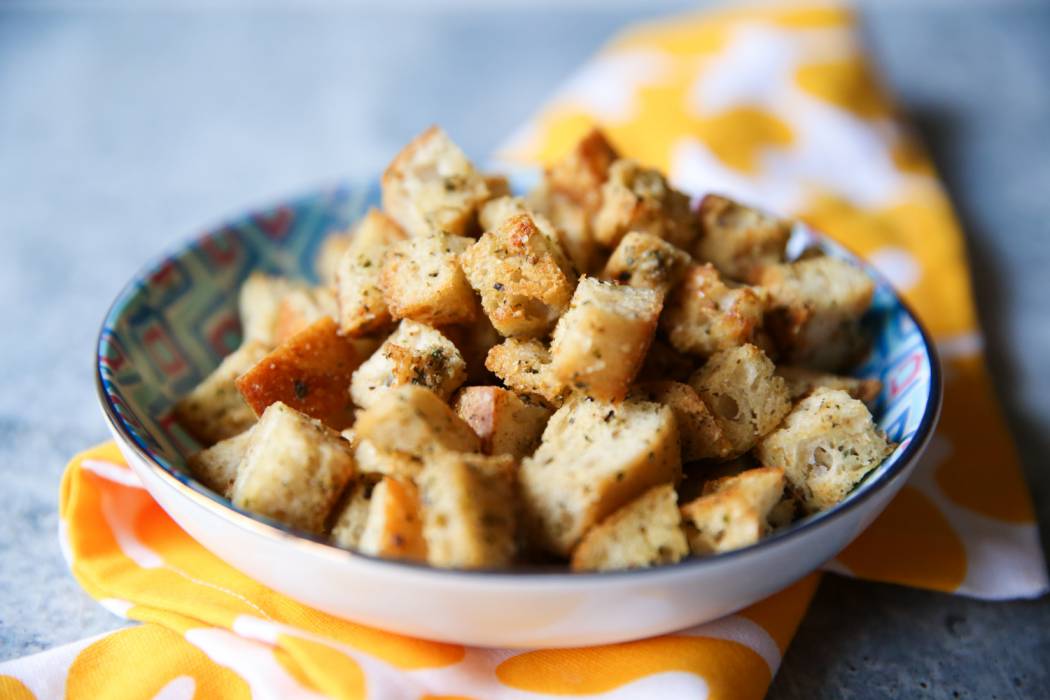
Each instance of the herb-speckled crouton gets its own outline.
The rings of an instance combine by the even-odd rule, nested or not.
[[[653,289],[662,295],[667,293],[682,277],[691,261],[689,254],[666,241],[650,234],[634,232],[629,232],[620,242],[607,262],[602,276],[606,279],[614,280],[631,286]]]
[[[346,335],[357,336],[379,330],[391,323],[391,316],[382,292],[380,278],[386,254],[390,247],[405,238],[405,234],[391,218],[376,209],[371,209],[353,231],[351,240],[344,253],[337,263],[335,273],[335,286],[338,298],[340,329]]]
[[[423,465],[421,459],[417,456],[395,451],[385,451],[377,448],[368,440],[357,440],[354,446],[354,455],[358,470],[362,474],[377,476],[392,476],[410,479],[415,479]]]
[[[371,494],[375,485],[372,481],[362,479],[353,484],[344,498],[334,520],[330,539],[335,546],[356,551],[369,515]]]
[[[551,346],[551,371],[562,381],[578,391],[602,400],[621,400],[642,364],[656,328],[661,306],[659,295],[654,290],[617,285],[585,276],[576,288],[569,310],[560,318],[554,331]]]
[[[732,449],[729,441],[708,407],[689,384],[671,381],[653,381],[636,384],[629,393],[630,398],[654,402],[668,406],[672,411],[676,420],[680,439],[683,463],[706,459],[716,459],[725,457],[731,453]]]
[[[756,209],[743,205],[725,197],[711,194],[704,197],[699,208],[700,236],[692,253],[700,260],[711,262],[724,275],[733,280],[749,281],[752,274],[761,267],[783,262],[792,225],[791,221],[778,218]]]
[[[673,346],[679,351],[705,357],[715,352],[751,342],[762,323],[764,307],[760,295],[750,287],[731,288],[724,283],[715,269],[708,264],[689,267],[680,283],[667,300],[661,320],[661,324]]]
[[[483,205],[479,215],[479,220],[483,231],[492,231],[503,225],[507,220],[519,215],[528,215],[538,229],[551,243],[550,250],[557,264],[567,275],[575,279],[575,270],[573,264],[564,251],[559,231],[547,217],[528,206],[522,197],[503,196],[490,200]]]
[[[631,159],[620,159],[610,166],[608,176],[601,189],[602,202],[593,222],[595,239],[607,248],[614,248],[626,233],[633,231],[648,233],[668,241],[679,248],[690,250],[697,233],[696,221],[691,210],[688,196],[672,188],[658,170],[646,168]]]
[[[277,329],[281,301],[294,290],[306,290],[310,288],[305,283],[253,271],[243,283],[239,292],[239,313],[243,331],[244,343],[259,343],[267,349],[273,348],[278,344]]]
[[[566,383],[556,376],[551,369],[551,354],[543,343],[535,339],[510,338],[490,350],[486,359],[485,366],[505,383],[508,387],[521,394],[534,394],[553,406],[561,406],[570,390]]]
[[[470,427],[435,393],[421,386],[408,384],[383,393],[368,409],[358,413],[355,432],[359,441],[367,441],[379,451],[398,452],[420,458],[440,451],[476,452],[480,449],[479,439]]]
[[[782,497],[785,485],[784,470],[775,466],[745,471],[737,475],[719,479],[705,485],[704,495],[682,506],[681,510],[692,553],[700,556],[736,549],[756,543],[770,529],[769,516]]]
[[[776,427],[791,408],[788,392],[784,380],[775,374],[775,367],[760,349],[750,344],[717,353],[708,360],[707,364],[695,373],[689,382],[712,412],[732,447],[730,454],[735,456],[750,450],[758,440]]]
[[[522,397],[511,391],[497,386],[470,386],[460,390],[455,401],[455,410],[471,427],[481,440],[481,449],[484,454],[508,454],[518,459],[532,453],[551,414],[550,410],[527,396]]]
[[[380,276],[380,283],[389,312],[394,319],[408,318],[431,325],[440,325],[472,322],[478,315],[477,299],[460,265],[460,255],[474,243],[471,239],[439,232],[395,243],[387,252]]]
[[[187,461],[187,466],[192,474],[207,487],[220,494],[228,497],[249,443],[252,429],[249,429],[240,434],[221,441],[189,457]]]
[[[426,561],[427,549],[423,533],[419,494],[415,485],[412,481],[385,476],[372,490],[368,512],[356,548],[363,553],[386,558]]]
[[[675,482],[681,474],[680,450],[677,426],[671,409],[656,403],[629,400],[616,404],[592,400],[576,395],[553,415],[544,431],[539,449],[522,463],[520,481],[525,505],[537,544],[557,554],[568,555],[588,529],[653,486]]]
[[[755,452],[762,464],[782,466],[793,489],[799,497],[804,508],[810,512],[826,509],[841,501],[869,472],[877,467],[895,448],[877,427],[865,405],[842,390],[820,388],[798,403],[779,427],[759,442]]]
[[[613,513],[589,530],[573,552],[571,566],[574,571],[605,571],[641,568],[674,563],[688,555],[689,549],[682,527],[675,489],[670,483],[653,488]]]
[[[268,407],[253,430],[245,456],[233,486],[231,498],[234,505],[274,519],[296,528],[316,534],[322,534],[328,517],[344,488],[355,474],[354,461],[349,443],[319,421],[278,402]]]
[[[862,401],[870,407],[881,393],[882,383],[877,379],[863,379],[812,370],[807,368],[794,366],[777,366],[777,374],[785,379],[792,401],[800,399],[821,387],[844,390],[854,398]]]

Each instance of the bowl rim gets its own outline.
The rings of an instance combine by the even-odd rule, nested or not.
[[[101,352],[111,320],[119,317],[118,310],[166,261],[221,229],[211,226],[205,233],[185,239],[146,263],[123,285],[104,315],[94,348],[96,394],[104,417],[113,435],[166,484],[198,506],[257,536],[302,548],[312,555],[382,567],[391,572],[447,581],[466,578],[473,582],[485,581],[506,584],[574,586],[685,574],[718,566],[728,561],[754,557],[833,523],[868,501],[889,484],[899,478],[924,451],[939,420],[943,401],[943,372],[937,348],[930,333],[911,307],[879,270],[840,242],[814,229],[806,227],[822,242],[839,248],[889,292],[915,326],[930,363],[930,386],[922,417],[904,449],[888,468],[861,483],[861,488],[828,510],[811,515],[748,546],[704,557],[688,557],[676,563],[647,568],[598,572],[574,572],[565,568],[506,570],[482,569],[445,569],[411,561],[384,558],[341,548],[316,535],[298,530],[261,515],[247,512],[209,489],[189,473],[176,473],[154,458],[144,447],[119,414],[105,389]],[[282,199],[272,206],[249,209],[241,216],[252,216],[305,199],[345,189],[341,186],[334,188],[316,188],[305,194]]]

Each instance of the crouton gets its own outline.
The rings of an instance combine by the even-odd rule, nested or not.
[[[784,380],[775,374],[775,367],[760,349],[749,344],[716,353],[690,379],[689,384],[694,388],[711,411],[731,445],[730,455],[739,455],[751,449],[759,439],[774,429],[792,407]]]
[[[354,237],[353,231],[341,231],[328,234],[323,240],[319,248],[314,264],[315,271],[322,285],[327,286],[335,286],[336,280],[337,268],[346,251],[350,246]]]
[[[504,196],[486,202],[482,207],[479,214],[479,220],[483,231],[492,231],[502,226],[507,220],[520,215],[526,215],[531,219],[537,230],[545,236],[550,243],[550,252],[558,266],[567,276],[575,278],[575,270],[573,264],[566,255],[561,242],[561,236],[553,223],[542,214],[529,207],[521,197]]]
[[[704,357],[720,351],[751,342],[763,322],[763,301],[756,291],[747,287],[729,288],[710,264],[690,266],[684,274],[684,278],[667,300],[660,323],[671,343],[678,351]]]
[[[331,540],[334,545],[347,549],[353,550],[357,549],[369,515],[371,495],[375,485],[371,480],[360,480],[352,485],[338,510],[334,520],[331,535]]]
[[[483,173],[481,176],[484,182],[490,199],[510,196],[511,192],[509,179],[503,175],[495,173]]]
[[[531,394],[540,397],[551,406],[560,406],[570,392],[568,385],[556,376],[551,369],[551,354],[541,341],[533,339],[527,340],[512,338],[490,349],[484,365],[505,383],[508,387],[521,394]]]
[[[389,388],[411,383],[427,387],[446,400],[466,380],[466,370],[463,358],[454,344],[437,330],[426,325],[407,319],[400,322],[394,333],[387,337],[381,346],[354,372],[350,387],[350,394],[357,407],[368,408]]]
[[[415,479],[423,466],[420,457],[402,452],[379,450],[370,440],[357,440],[354,446],[354,455],[358,471],[362,474],[373,476],[391,476],[410,479]]]
[[[676,494],[672,484],[664,484],[653,488],[611,514],[588,531],[574,551],[571,560],[571,568],[575,571],[604,571],[643,568],[676,562],[689,554],[689,547],[682,529]]]
[[[221,441],[189,457],[187,463],[188,470],[206,486],[221,495],[228,497],[249,443],[252,429],[250,428],[240,434]]]
[[[439,232],[395,243],[386,254],[380,276],[380,285],[391,316],[396,320],[406,318],[432,325],[439,325],[472,322],[478,315],[477,299],[460,265],[460,255],[474,243],[471,239]]]
[[[642,364],[655,330],[662,302],[653,290],[616,285],[584,276],[575,290],[569,310],[560,318],[554,331],[551,346],[551,372],[563,382],[577,390],[603,400],[621,400]]]
[[[694,358],[676,350],[658,337],[654,337],[641,368],[636,378],[637,381],[661,381],[665,380],[686,381],[696,369],[697,363]]]
[[[691,552],[700,556],[737,549],[756,543],[770,529],[769,514],[780,501],[785,487],[785,471],[775,466],[750,470],[709,483],[702,496],[682,506],[681,513],[687,524],[686,531]]]
[[[416,486],[410,481],[385,476],[374,488],[371,495],[368,513],[357,544],[357,549],[363,553],[375,556],[425,562],[427,549],[423,535],[419,496]]]
[[[545,334],[568,306],[576,281],[572,270],[560,266],[554,243],[541,233],[529,215],[519,214],[506,220],[496,228],[487,232],[461,256],[462,269],[471,285],[480,295],[483,309],[493,326],[504,336],[540,336]]]
[[[436,232],[445,232],[458,235],[471,234],[476,227],[476,208],[490,197],[485,181],[459,147],[454,144],[444,131],[437,127],[430,127],[411,142],[395,157],[381,178],[382,201],[383,209],[395,219],[406,232],[413,236],[423,236]]]
[[[545,170],[545,180],[550,190],[566,197],[589,214],[595,214],[601,205],[601,187],[609,177],[609,169],[620,156],[600,129],[594,128],[583,137],[571,150]]]
[[[607,262],[602,276],[606,279],[612,280],[632,286],[652,289],[664,295],[681,279],[691,261],[690,255],[664,240],[647,233],[630,232],[624,236]]]
[[[677,481],[681,472],[679,437],[673,413],[668,407],[649,402],[629,400],[616,404],[592,400],[576,395],[553,415],[544,431],[539,447],[533,455],[523,460],[519,475],[524,503],[537,544],[557,554],[568,555],[588,529],[653,486]]]
[[[278,401],[269,405],[253,430],[245,456],[233,486],[231,500],[236,506],[268,517],[298,529],[315,534],[323,534],[326,521],[344,488],[355,474],[354,461],[349,444],[324,424]]]
[[[367,334],[385,328],[392,320],[380,284],[380,278],[386,254],[392,245],[405,239],[405,234],[391,218],[376,209],[371,209],[354,229],[351,241],[337,265],[335,275],[335,287],[338,299],[340,328],[344,334],[355,336]]]
[[[477,452],[480,448],[479,439],[468,424],[461,419],[448,405],[432,391],[421,386],[409,384],[386,391],[367,409],[358,413],[355,431],[359,440],[368,441],[379,451],[398,452],[417,457],[421,457],[444,450],[464,452]]]
[[[268,275],[260,272],[252,272],[240,287],[239,296],[239,312],[245,343],[260,343],[268,350],[278,345],[277,329],[279,310],[282,300],[294,290],[306,290],[310,287],[304,283],[281,277]]]
[[[173,414],[178,423],[205,447],[241,434],[256,422],[256,415],[238,391],[235,382],[240,375],[249,370],[267,354],[267,347],[259,341],[246,341],[242,346],[222,360],[218,367],[188,394],[174,404]]]
[[[781,365],[777,367],[776,373],[784,378],[792,401],[797,401],[820,387],[824,387],[844,390],[853,398],[860,400],[870,407],[878,397],[882,388],[882,382],[875,378],[863,379],[816,371],[802,367]]]
[[[601,189],[602,203],[593,220],[594,237],[600,244],[613,249],[627,232],[634,231],[648,233],[667,241],[679,248],[689,251],[697,234],[697,226],[691,210],[688,196],[672,188],[659,171],[643,167],[633,159],[619,159],[610,166],[608,176]]]
[[[275,342],[279,345],[324,317],[335,319],[338,315],[338,304],[335,293],[327,287],[293,288],[283,297],[278,305],[274,333]]]
[[[833,372],[847,367],[859,359],[866,346],[858,321],[870,306],[874,290],[874,282],[864,271],[842,260],[831,257],[820,257],[764,268],[758,276],[759,282],[766,290],[769,298],[766,325],[787,363]]]
[[[704,197],[699,205],[700,236],[693,250],[694,255],[697,259],[710,262],[726,277],[734,280],[749,281],[754,272],[762,267],[783,262],[787,243],[791,233],[792,223],[718,195],[711,194]]]
[[[681,446],[682,462],[690,462],[705,459],[720,459],[730,454],[732,450],[731,444],[711,412],[693,388],[687,384],[671,381],[654,381],[636,384],[631,390],[628,396],[635,399],[658,403],[669,407],[672,411],[677,423]]]
[[[852,398],[844,390],[819,388],[795,406],[780,426],[759,442],[755,453],[762,464],[783,466],[789,482],[807,513],[826,509],[841,501],[868,473],[877,467],[893,451],[894,446],[876,426],[869,411],[862,402]]]
[[[326,316],[286,341],[265,356],[236,380],[236,387],[257,415],[261,415],[268,405],[278,401],[321,421],[338,430],[349,426],[353,421],[352,406],[348,390],[354,372],[361,363],[363,356],[352,340],[340,335],[335,320]]]
[[[591,273],[601,264],[601,250],[593,234],[590,215],[585,208],[562,193],[550,191],[547,183],[543,182],[525,196],[526,206],[546,218],[557,233],[561,247],[578,273]]]
[[[461,389],[454,404],[457,414],[470,426],[480,439],[482,453],[491,455],[508,454],[519,459],[532,453],[552,412],[528,397],[520,397],[513,392],[496,386],[472,386]]]
[[[428,563],[436,567],[466,569],[492,569],[509,567],[516,552],[514,462],[509,456],[490,457],[445,452],[428,458],[419,478],[419,486]]]

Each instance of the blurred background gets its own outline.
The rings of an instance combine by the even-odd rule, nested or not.
[[[243,210],[337,180],[373,177],[405,141],[430,123],[441,123],[472,157],[481,162],[611,35],[630,22],[695,7],[698,3],[605,1],[513,2],[390,0],[380,3],[278,2],[4,2],[0,3],[0,329],[0,474],[5,506],[0,523],[0,659],[20,656],[113,627],[119,622],[83,594],[68,575],[58,549],[56,502],[60,471],[70,454],[107,437],[94,398],[91,359],[99,321],[118,289],[144,263],[175,243]],[[1044,467],[1050,448],[1050,374],[1042,368],[1050,348],[1050,312],[1044,281],[1050,265],[1050,2],[889,1],[857,3],[875,60],[930,147],[966,230],[992,369],[1033,489],[1046,543],[1050,541],[1050,479]],[[974,673],[973,658],[995,650],[1003,670],[985,688],[1026,687],[1050,653],[1050,611],[1038,603],[992,604],[885,586],[828,578],[775,683],[773,697],[842,697],[832,690],[864,684],[908,697]],[[1010,637],[1038,623],[1044,636],[1021,652],[1011,648]],[[851,609],[850,629],[842,630],[840,610]],[[978,678],[968,688],[982,697]]]

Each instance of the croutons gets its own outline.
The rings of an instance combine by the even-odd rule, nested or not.
[[[259,341],[247,341],[242,346],[222,360],[219,366],[188,394],[173,405],[173,414],[179,424],[204,446],[209,446],[242,433],[256,422],[256,415],[238,391],[235,381],[241,374],[249,370],[267,354],[267,347]]]
[[[664,240],[647,233],[629,232],[620,242],[607,262],[602,277],[632,286],[652,289],[664,296],[683,276],[691,260],[690,255]]]
[[[784,470],[776,466],[745,471],[737,475],[719,479],[705,486],[704,495],[682,506],[681,511],[686,527],[691,553],[701,556],[736,549],[756,543],[771,528],[768,519],[772,510],[781,500],[785,485]]]
[[[257,415],[261,415],[268,405],[278,401],[319,420],[338,430],[348,426],[353,422],[352,406],[347,388],[363,356],[352,340],[339,334],[337,325],[333,318],[326,316],[286,341],[265,356],[236,380],[238,390]]]
[[[350,395],[357,406],[367,409],[389,388],[411,383],[429,388],[445,400],[466,380],[465,363],[457,347],[447,338],[434,328],[406,319],[401,322],[395,332],[386,338],[382,345],[354,373],[350,384]]]
[[[555,243],[541,232],[528,214],[518,214],[507,219],[496,228],[487,232],[461,256],[462,269],[472,286],[481,296],[483,310],[495,328],[504,336],[543,336],[568,306],[576,279],[572,270],[560,265]]]
[[[569,554],[589,528],[651,487],[676,481],[681,470],[678,430],[671,409],[656,403],[629,400],[616,404],[592,400],[576,395],[553,415],[544,431],[540,446],[532,456],[523,460],[519,476],[525,507],[530,516],[533,534],[539,545],[559,554]]]
[[[567,153],[549,167],[545,173],[545,179],[551,191],[565,196],[589,213],[594,214],[601,205],[601,187],[608,178],[610,168],[619,157],[617,152],[600,129],[595,128],[590,131]]]
[[[315,260],[314,267],[321,284],[327,286],[334,286],[336,282],[336,273],[341,259],[351,244],[354,236],[353,231],[334,232],[326,236],[322,242]]]
[[[843,390],[819,388],[796,405],[779,427],[759,442],[755,453],[762,464],[782,466],[791,486],[808,512],[827,509],[842,500],[869,472],[877,467],[893,450],[894,446],[876,426],[869,411],[862,402],[852,398]]]
[[[352,550],[356,550],[368,519],[370,508],[370,498],[375,484],[369,480],[360,480],[352,485],[342,504],[334,521],[331,536],[332,543],[339,547]]]
[[[189,457],[186,464],[190,472],[207,487],[220,494],[228,497],[236,478],[237,472],[247,450],[251,434],[251,428],[240,434],[221,441]]]
[[[709,194],[702,199],[699,209],[700,236],[692,253],[700,260],[711,262],[727,278],[742,281],[749,281],[753,273],[762,267],[783,262],[792,226],[790,220],[780,219],[759,210],[745,206],[723,196]]]
[[[360,441],[368,441],[379,451],[398,452],[422,458],[438,451],[478,452],[480,446],[478,436],[452,409],[433,392],[421,386],[409,384],[386,391],[366,410],[359,412],[354,431]]]
[[[460,255],[474,243],[468,238],[438,232],[398,242],[387,251],[380,277],[380,285],[391,316],[395,319],[408,318],[431,325],[440,325],[472,322],[478,315],[477,299],[460,265]]]
[[[532,453],[551,414],[550,410],[525,396],[521,397],[511,391],[495,386],[471,386],[460,390],[455,401],[455,410],[480,438],[482,453],[491,455],[508,454],[518,459]]]
[[[515,523],[514,462],[509,456],[489,457],[445,452],[428,458],[418,480],[423,512],[423,534],[426,544],[427,562],[436,567],[461,569],[506,568],[512,563],[516,548]]]
[[[382,176],[381,183],[383,209],[397,221],[403,229],[412,236],[423,236],[436,232],[446,232],[458,235],[470,234],[475,229],[477,208],[490,197],[485,181],[459,147],[454,144],[444,131],[437,127],[430,127],[411,142],[396,156]]]
[[[758,440],[776,427],[791,408],[788,392],[784,380],[774,373],[775,367],[760,349],[750,344],[715,353],[706,364],[691,377],[689,382],[712,412],[731,445],[730,456],[742,454],[752,448]]]
[[[373,489],[370,500],[368,513],[357,544],[357,549],[363,553],[385,558],[404,559],[416,561],[425,561],[427,548],[424,540],[418,490],[413,482],[385,476]]]
[[[753,341],[756,331],[762,324],[764,307],[759,294],[749,287],[731,288],[721,280],[718,273],[710,264],[690,266],[684,274],[684,278],[668,299],[661,320],[661,325],[676,350],[702,357]]]
[[[358,471],[362,474],[374,476],[391,476],[415,479],[422,467],[421,457],[403,452],[380,450],[368,440],[357,440],[354,445],[354,456]]]
[[[571,568],[575,571],[603,571],[642,568],[673,563],[688,555],[689,547],[682,529],[676,494],[673,485],[665,484],[653,488],[613,513],[588,531],[574,551],[571,560]]]
[[[337,434],[320,422],[279,402],[269,405],[252,432],[247,450],[232,489],[231,500],[236,506],[271,518],[298,529],[317,534],[323,534],[327,517],[355,472],[350,445]]]
[[[535,226],[551,243],[550,250],[558,266],[564,273],[575,281],[575,271],[571,262],[566,256],[561,243],[559,233],[552,223],[543,215],[531,209],[521,197],[502,196],[485,203],[480,210],[479,219],[483,231],[492,231],[503,225],[507,220],[519,215],[527,215],[531,219]]]
[[[554,331],[551,346],[551,372],[562,381],[578,391],[602,400],[618,400],[623,398],[629,385],[641,367],[655,330],[661,307],[659,296],[652,290],[618,285],[584,277],[575,290],[569,310],[560,318]]]
[[[696,223],[690,208],[688,196],[672,188],[658,170],[646,168],[631,159],[619,159],[610,166],[608,176],[601,189],[602,203],[594,218],[593,224],[595,240],[608,248],[614,248],[627,232],[634,231],[648,233],[668,241],[679,248],[687,250],[691,248],[697,233]]]
[[[279,345],[324,317],[336,319],[338,313],[338,303],[334,292],[326,287],[307,288],[293,288],[282,298],[278,306],[274,334],[275,341]]]
[[[391,316],[382,292],[380,278],[386,254],[392,245],[405,239],[405,234],[391,218],[376,209],[371,209],[354,229],[350,242],[335,268],[335,286],[338,299],[340,329],[345,335],[358,336],[379,330],[391,323]]]
[[[732,452],[731,444],[710,410],[692,387],[687,384],[671,381],[655,381],[636,384],[630,391],[629,396],[635,399],[654,402],[668,406],[672,411],[677,423],[681,446],[682,462],[690,462],[705,459],[716,459],[725,457]]]
[[[541,341],[533,339],[527,340],[512,338],[490,349],[484,365],[509,387],[520,394],[535,394],[553,406],[561,406],[570,390],[566,383],[557,377],[551,370],[551,354]]]
[[[844,390],[853,398],[860,400],[870,407],[877,398],[882,388],[882,383],[877,379],[863,379],[827,373],[796,366],[778,366],[776,371],[778,375],[784,378],[792,401],[800,399],[820,387],[824,387]]]
[[[874,282],[865,272],[845,261],[831,257],[819,257],[764,268],[757,279],[769,295],[769,311],[766,316],[766,326],[787,363],[828,371],[837,371],[855,362],[863,351],[865,344],[857,322],[870,306],[874,290]]]
[[[259,272],[252,272],[242,285],[239,294],[239,311],[245,344],[250,343],[259,343],[269,350],[278,344],[277,327],[281,302],[292,290],[308,290],[307,284],[281,277],[272,276]]]

